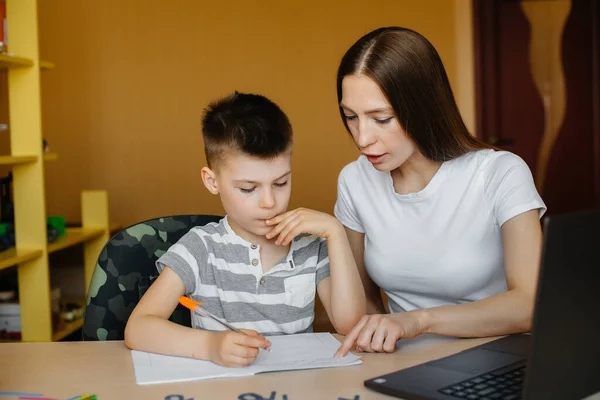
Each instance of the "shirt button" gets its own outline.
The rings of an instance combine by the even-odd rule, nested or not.
[[[259,262],[257,259],[253,259],[251,262],[251,263],[253,266],[257,266]]]
[[[252,244],[251,247],[253,250],[257,249],[258,246],[256,244]]]
[[[261,278],[260,282],[259,282],[261,286],[263,286],[265,282],[264,278]]]

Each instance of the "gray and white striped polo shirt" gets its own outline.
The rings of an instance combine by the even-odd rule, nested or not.
[[[186,294],[195,300],[204,302],[205,309],[239,328],[252,329],[264,335],[291,334],[311,331],[314,314],[316,287],[320,281],[330,275],[327,241],[316,236],[301,235],[294,239],[287,256],[265,273],[263,273],[260,255],[260,246],[250,243],[234,233],[225,217],[219,222],[193,228],[156,261],[158,271],[167,266],[177,273],[185,285]],[[226,329],[210,319],[192,313],[192,327],[217,331]]]

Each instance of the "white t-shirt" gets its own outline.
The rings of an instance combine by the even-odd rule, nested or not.
[[[365,234],[365,266],[370,277],[388,295],[390,311],[397,312],[470,302],[486,298],[507,290],[504,262],[501,226],[508,220],[531,209],[538,209],[541,218],[546,208],[535,187],[530,170],[521,158],[509,152],[489,150],[481,150],[468,153],[456,159],[444,162],[426,187],[419,192],[402,195],[395,193],[390,173],[377,171],[364,156],[349,164],[341,171],[338,182],[338,196],[334,212],[336,217],[348,228]]]

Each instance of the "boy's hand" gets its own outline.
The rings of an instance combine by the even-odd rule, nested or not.
[[[279,236],[274,244],[286,246],[298,235],[304,233],[315,235],[327,239],[337,231],[343,231],[343,227],[339,221],[334,217],[328,214],[305,208],[299,208],[279,215],[267,221],[267,225],[275,227],[270,232],[266,234],[266,238],[269,239]]]
[[[249,365],[254,362],[259,352],[259,348],[266,348],[270,347],[270,342],[257,332],[253,330],[242,330],[250,336],[231,331],[215,332],[211,341],[209,352],[211,361],[226,367],[244,367]]]

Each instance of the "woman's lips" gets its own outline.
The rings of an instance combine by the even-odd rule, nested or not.
[[[383,153],[385,154],[373,155],[365,154],[365,155],[370,163],[371,162],[373,164],[377,164],[383,162],[384,159],[387,154],[388,153]]]

